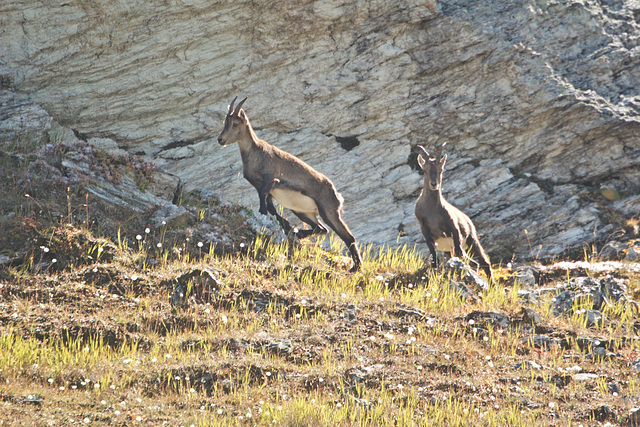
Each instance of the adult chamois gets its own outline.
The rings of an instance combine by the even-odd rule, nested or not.
[[[343,199],[329,179],[298,158],[260,139],[256,135],[242,106],[247,98],[243,99],[234,110],[235,97],[232,101],[224,121],[224,127],[217,140],[221,146],[237,142],[239,146],[243,165],[243,175],[258,191],[260,203],[259,213],[266,215],[269,213],[275,216],[278,222],[288,236],[292,229],[288,221],[278,213],[273,203],[273,198],[282,206],[288,208],[302,221],[312,227],[307,230],[300,230],[297,234],[298,238],[303,238],[311,235],[324,233],[328,231],[323,224],[319,222],[318,216],[343,240],[350,252],[354,264],[350,271],[356,271],[361,267],[362,261],[355,239],[342,218]]]
[[[432,257],[432,267],[437,268],[437,255],[436,250],[453,253],[463,259],[466,255],[465,249],[471,248],[471,254],[480,260],[479,264],[486,272],[488,280],[493,281],[493,275],[489,258],[480,243],[475,226],[468,216],[445,200],[442,194],[442,175],[447,155],[442,156],[441,150],[446,143],[436,150],[436,157],[432,157],[423,146],[417,146],[419,153],[417,158],[419,165],[424,172],[424,184],[415,206],[415,214],[419,223]]]

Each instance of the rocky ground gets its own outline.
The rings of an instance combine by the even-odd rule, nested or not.
[[[279,243],[255,232],[255,219],[245,210],[198,193],[176,193],[173,203],[143,204],[162,174],[136,156],[108,153],[96,147],[35,138],[7,137],[0,153],[0,176],[5,185],[0,203],[0,401],[0,419],[13,425],[354,425],[613,425],[640,424],[640,353],[638,307],[640,296],[640,264],[637,260],[638,242],[632,238],[586,249],[579,259],[495,265],[497,283],[491,285],[455,258],[431,272],[422,257],[409,249],[385,250],[363,247],[365,262],[362,272],[351,274],[341,241]]]

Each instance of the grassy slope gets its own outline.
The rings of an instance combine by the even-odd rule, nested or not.
[[[578,347],[574,338],[583,335],[605,339],[632,335],[634,318],[625,310],[609,310],[616,324],[586,331],[579,317],[560,319],[549,317],[549,301],[535,308],[544,315],[543,327],[572,341],[572,349],[541,351],[530,345],[527,328],[491,328],[481,333],[463,317],[475,310],[501,312],[516,320],[521,309],[513,289],[497,287],[485,291],[480,302],[464,302],[446,289],[447,278],[425,273],[422,260],[409,251],[382,252],[374,256],[367,251],[363,272],[350,275],[338,241],[330,253],[309,242],[293,248],[260,239],[229,255],[162,255],[152,238],[129,247],[99,240],[82,230],[67,225],[57,240],[62,247],[82,233],[87,254],[98,244],[108,262],[88,260],[57,272],[46,271],[46,266],[4,271],[0,317],[1,419],[23,425],[52,424],[169,425],[310,425],[416,425],[512,425],[589,423],[589,411],[605,404],[625,415],[639,395],[636,372],[626,364],[638,357],[636,341],[617,349],[617,358],[592,362]],[[212,273],[203,293],[197,275],[188,282],[195,288],[182,308],[171,307],[170,297],[182,274],[205,270]],[[597,376],[589,381],[570,380],[575,365]],[[617,396],[611,393],[607,383],[618,384]],[[50,247],[47,253],[60,253],[61,247]]]
[[[105,206],[82,191],[88,177],[68,176],[53,159],[70,154],[90,157],[89,164],[101,166],[93,173],[111,179],[131,166],[85,147],[37,144],[27,139],[4,140],[0,152],[0,177],[4,183],[0,206],[0,254],[18,259],[14,266],[0,270],[0,422],[16,425],[311,425],[461,425],[592,424],[591,417],[605,418],[597,409],[608,404],[622,422],[638,397],[637,371],[628,365],[639,357],[633,313],[621,306],[608,307],[606,314],[613,321],[602,327],[586,329],[583,315],[555,319],[550,314],[550,300],[534,306],[544,319],[534,331],[522,319],[522,306],[517,299],[517,287],[504,287],[509,271],[498,270],[499,284],[484,292],[479,301],[464,301],[448,289],[449,276],[426,270],[424,261],[409,250],[365,252],[364,270],[352,275],[340,241],[333,242],[328,253],[310,241],[292,248],[253,237],[233,207],[198,201],[192,210],[198,222],[180,230],[145,230],[149,215]],[[593,361],[576,343],[580,335],[613,341],[615,357]],[[472,323],[465,317],[477,311],[494,311],[510,316],[512,328]],[[567,338],[568,348],[537,349],[530,340],[536,332]],[[206,235],[225,235],[233,244],[208,248]],[[576,370],[596,374],[585,381],[571,379]],[[630,293],[638,292],[639,277],[630,275]],[[174,290],[184,285],[182,300]],[[618,346],[622,337],[634,338]],[[183,303],[171,306],[171,297]]]

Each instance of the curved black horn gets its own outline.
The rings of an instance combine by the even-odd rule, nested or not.
[[[238,115],[241,108],[243,104],[247,99],[246,96],[237,106],[233,114],[235,116],[237,116]]]
[[[237,98],[237,96],[235,97],[234,98],[229,106],[228,116],[229,115],[231,115],[233,111],[233,107],[235,102]]]
[[[423,146],[417,145],[416,148],[418,148],[420,150],[419,155],[423,155],[423,156],[427,161],[430,157],[430,155]]]
[[[444,148],[447,143],[448,142],[443,142],[440,146],[435,149],[436,155],[436,159],[439,161],[441,159]]]

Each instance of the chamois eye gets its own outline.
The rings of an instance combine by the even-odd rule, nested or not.
[[[238,124],[239,123],[233,123],[232,126],[233,128],[237,128]]]

